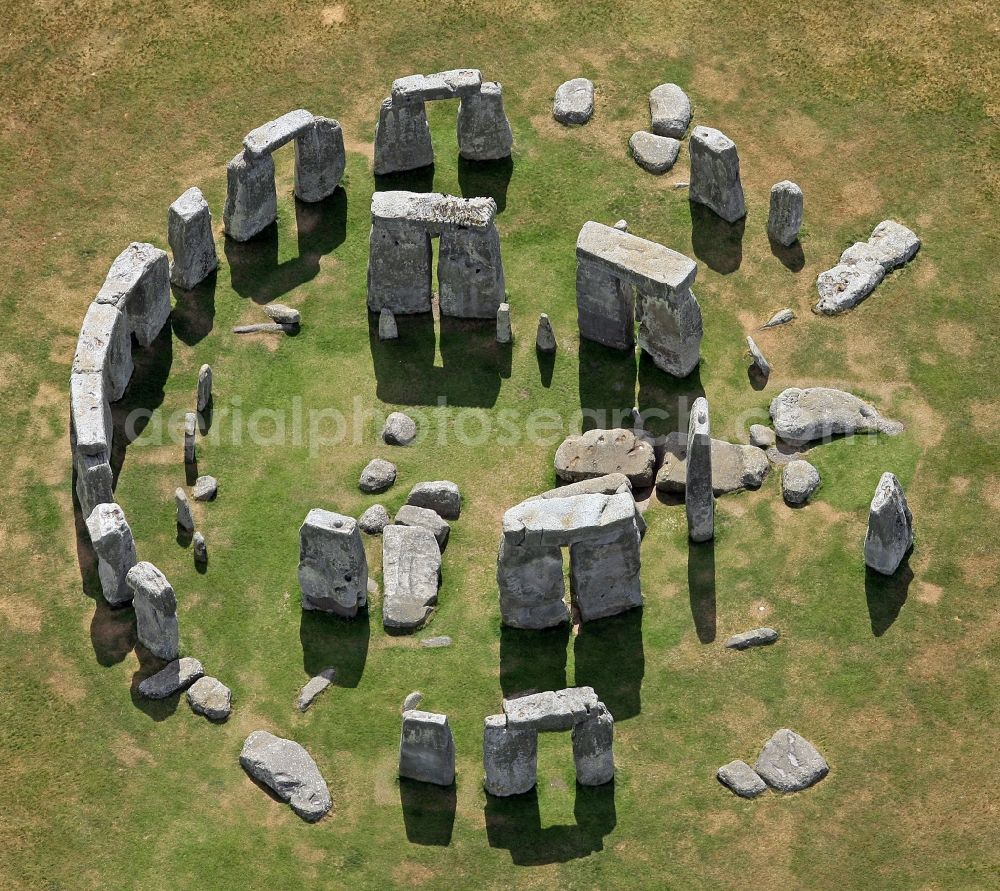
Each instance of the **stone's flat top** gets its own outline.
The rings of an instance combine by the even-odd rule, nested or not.
[[[761,627],[731,636],[725,643],[726,648],[741,650],[751,647],[771,644],[778,640],[779,636],[777,631],[769,627]]]
[[[767,790],[767,785],[755,771],[747,764],[741,760],[735,760],[719,768],[717,772],[717,779],[735,794],[745,798],[753,798]]]
[[[734,142],[722,132],[716,129],[704,126],[698,126],[692,131],[691,142],[703,146],[713,152],[719,153],[731,150],[735,150],[736,147]]]
[[[140,696],[151,699],[163,699],[185,689],[205,674],[202,664],[199,660],[189,657],[183,657],[172,661],[158,672],[139,683],[138,690]]]
[[[250,775],[270,788],[283,800],[289,802],[293,810],[302,818],[311,822],[319,819],[331,809],[332,803],[327,786],[313,759],[303,747],[292,740],[281,738],[263,730],[256,730],[247,737],[240,754],[240,763]]]
[[[792,792],[807,788],[825,777],[829,770],[828,764],[812,744],[790,729],[781,729],[764,745],[758,757],[755,767],[756,772],[771,787],[784,792]]]
[[[819,274],[816,285],[820,299],[815,306],[815,311],[828,315],[832,315],[852,308],[868,297],[881,282],[885,275],[885,268],[875,259],[866,257],[856,259],[849,263],[841,263]]]
[[[592,687],[576,687],[555,691],[545,691],[513,699],[504,699],[502,705],[510,729],[516,730],[559,731],[568,730],[588,717],[591,711],[598,707],[599,700]]]
[[[504,534],[515,539],[523,539],[526,535],[543,540],[551,538],[553,544],[561,543],[566,534],[576,530],[601,529],[623,521],[634,520],[636,510],[634,500],[629,492],[615,495],[587,494],[562,498],[530,499],[510,509],[504,514],[503,523]]]
[[[448,726],[448,719],[446,715],[437,713],[433,713],[414,708],[406,710],[404,720],[404,729],[407,724],[435,725],[442,727]]]
[[[132,242],[114,261],[96,298],[98,303],[113,303],[117,305],[129,294],[149,268],[159,261],[166,259],[166,252],[148,243]]]
[[[189,687],[186,694],[189,704],[194,712],[203,715],[212,721],[223,721],[231,714],[231,692],[229,688],[216,678],[209,676],[202,676]]]
[[[471,228],[484,229],[494,223],[497,209],[494,199],[482,197],[464,198],[438,193],[419,193],[404,191],[383,191],[373,193],[371,209],[373,219],[390,221],[401,220],[435,226],[442,225],[452,225]]]
[[[776,193],[784,193],[786,192],[795,195],[802,195],[802,190],[797,184],[789,180],[784,180],[774,184],[770,191],[773,196]]]
[[[697,269],[696,263],[686,256],[662,245],[593,221],[587,221],[579,233],[576,247],[577,257],[601,263],[620,270],[626,270],[640,279],[678,291],[686,289],[694,282]]]
[[[108,303],[99,303],[95,301],[90,304],[81,327],[72,366],[72,373],[99,372],[103,373],[108,350],[112,343],[116,326],[121,323],[121,313],[116,305]]]
[[[208,204],[201,191],[198,187],[192,187],[188,189],[171,204],[170,211],[186,221],[191,219],[208,209]]]
[[[390,525],[383,528],[383,627],[400,630],[415,630],[424,624],[437,601],[437,591],[440,577],[441,557],[439,545],[433,534],[426,527]]]
[[[658,174],[671,169],[676,161],[680,150],[680,142],[675,138],[657,135],[646,131],[636,131],[629,140],[629,147],[636,162],[647,171]]]
[[[392,84],[391,97],[394,102],[412,100],[431,100],[460,97],[479,92],[482,84],[482,75],[479,69],[465,68],[429,74],[417,74],[398,78]]]
[[[553,112],[554,118],[561,123],[568,124],[584,124],[593,116],[594,106],[594,85],[590,80],[581,77],[569,80],[559,86],[554,97]]]
[[[249,132],[244,138],[243,143],[247,152],[252,156],[257,156],[270,153],[288,142],[296,136],[305,128],[312,124],[314,117],[310,112],[304,109],[298,109],[289,112]]]
[[[346,535],[352,534],[356,525],[354,518],[316,507],[309,512],[303,524],[317,529],[321,529]]]

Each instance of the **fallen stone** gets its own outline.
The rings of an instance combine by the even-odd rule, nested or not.
[[[413,691],[405,697],[401,710],[401,712],[405,712],[418,709],[423,700],[423,694],[419,691]]]
[[[198,476],[192,490],[195,500],[201,502],[214,500],[217,496],[218,490],[218,482],[215,477],[208,475]]]
[[[413,442],[417,434],[417,429],[415,421],[407,415],[401,412],[393,412],[387,417],[381,434],[384,442],[390,445],[406,446]]]
[[[194,682],[187,690],[186,694],[189,705],[195,713],[200,714],[213,721],[224,721],[231,713],[231,690],[216,678],[209,676],[203,676]]]
[[[318,820],[330,810],[332,803],[327,786],[314,761],[303,747],[294,741],[278,737],[266,731],[256,730],[247,737],[240,754],[240,763],[250,776],[269,787],[281,799],[288,802],[296,814],[310,822]]]
[[[353,518],[322,509],[312,509],[300,528],[300,559],[298,573],[303,609],[329,612],[351,619],[367,604],[368,566],[364,548],[356,522]]]
[[[81,375],[96,374],[102,377],[104,385],[104,395],[109,402],[115,402],[123,396],[134,370],[131,348],[130,328],[127,314],[113,305],[95,301],[90,304],[81,327],[72,366],[72,373]]]
[[[455,744],[447,716],[414,709],[404,711],[399,751],[399,777],[444,786],[451,786],[455,780]]]
[[[504,699],[502,705],[507,721],[508,728],[514,731],[556,732],[569,730],[589,717],[592,712],[598,708],[599,700],[592,687],[583,686],[554,691],[545,691],[511,699]]]
[[[642,488],[653,484],[655,467],[655,452],[648,441],[635,435],[633,431],[622,428],[609,430],[595,429],[566,438],[556,452],[554,462],[557,479],[572,483],[616,473],[624,474],[633,488]]]
[[[815,305],[816,312],[828,315],[837,314],[852,308],[869,296],[885,276],[885,269],[877,262],[866,260],[847,264],[843,263],[819,274],[816,284],[820,299]]]
[[[170,207],[168,213],[168,240],[174,260],[170,266],[170,279],[173,284],[188,291],[193,288],[218,268],[218,261],[212,228],[212,219],[209,206],[199,188],[193,187],[185,191]]]
[[[501,344],[509,344],[512,340],[512,330],[509,304],[505,302],[500,304],[497,312],[496,329],[496,341]]]
[[[132,593],[126,581],[128,573],[137,561],[135,542],[124,513],[119,505],[112,503],[104,503],[96,505],[86,521],[90,539],[98,559],[98,571],[104,598],[109,604],[117,605],[129,602],[132,598]]]
[[[886,220],[876,226],[867,242],[856,243],[844,251],[840,259],[840,264],[849,264],[869,262],[877,262],[887,271],[903,265],[917,253],[921,244],[920,239],[908,228],[894,221]]]
[[[818,470],[807,461],[799,459],[789,462],[784,468],[782,474],[782,494],[786,503],[790,505],[800,505],[806,503],[820,486],[821,480]]]
[[[771,371],[771,367],[752,337],[747,336],[746,341],[754,366],[763,378],[769,378]]]
[[[175,491],[176,519],[176,525],[187,532],[193,533],[195,529],[195,524],[189,500],[183,488],[177,487]]]
[[[420,645],[425,648],[445,648],[451,646],[453,642],[451,636],[442,635],[421,639]]]
[[[689,141],[690,173],[689,200],[706,206],[724,220],[732,223],[747,215],[740,177],[740,163],[735,143],[717,129],[700,126],[695,128]]]
[[[370,461],[363,470],[359,480],[359,488],[362,492],[371,493],[380,493],[385,491],[393,485],[396,479],[397,473],[396,465],[384,459],[377,458]]]
[[[776,435],[772,428],[759,424],[753,424],[749,430],[750,444],[761,449],[767,449],[776,446]]]
[[[693,542],[702,542],[710,540],[714,537],[713,444],[710,433],[710,424],[708,403],[706,397],[699,397],[694,402],[690,411],[685,468],[685,504],[689,536]]]
[[[298,330],[298,326],[279,323],[277,322],[272,322],[268,323],[257,323],[232,327],[232,333],[237,334],[274,333],[295,334]]]
[[[407,498],[407,504],[425,508],[434,511],[443,518],[447,520],[458,520],[461,510],[461,496],[459,488],[454,482],[444,480],[420,482],[412,488]]]
[[[551,323],[547,314],[541,313],[539,318],[536,336],[536,351],[547,354],[554,354],[557,349],[557,343]]]
[[[197,390],[197,408],[198,412],[204,412],[212,401],[212,397],[213,375],[211,366],[207,364],[203,364],[199,371]]]
[[[715,497],[747,489],[759,489],[769,472],[770,466],[766,455],[756,446],[735,444],[720,440],[711,439],[712,490]],[[664,461],[656,477],[656,488],[660,491],[677,495],[685,494],[686,478],[687,437],[679,432],[672,432],[664,438]]]
[[[864,549],[866,566],[884,575],[893,575],[913,545],[912,515],[907,503],[902,486],[894,474],[887,472],[882,475],[871,504]]]
[[[396,514],[394,522],[399,525],[425,528],[433,534],[441,551],[445,550],[450,532],[450,525],[433,510],[410,504],[406,504],[399,508]]]
[[[301,315],[299,310],[280,303],[271,303],[263,306],[264,313],[275,322],[281,325],[299,327],[301,323]]]
[[[683,137],[689,125],[692,115],[691,103],[682,89],[677,84],[668,83],[657,86],[649,93],[649,101],[652,132],[657,135],[679,139]]]
[[[754,798],[766,790],[767,786],[758,774],[747,764],[741,760],[735,760],[717,769],[717,779],[735,794],[743,798]]]
[[[197,414],[194,412],[186,412],[184,419],[184,427],[183,454],[185,464],[195,464],[196,458]]]
[[[151,563],[139,562],[128,572],[126,580],[133,595],[133,602],[136,618],[136,628],[138,641],[159,659],[172,660],[178,658],[179,640],[175,593],[164,575]]]
[[[624,219],[620,219],[613,226],[616,230],[624,232],[628,232],[628,222]]]
[[[383,626],[390,630],[411,631],[422,627],[430,616],[437,602],[441,563],[440,549],[432,533],[424,527],[389,525],[383,528]]]
[[[896,435],[904,428],[899,422],[882,417],[874,407],[849,393],[831,388],[816,387],[812,388],[788,388],[771,401],[770,413],[778,438],[794,446],[822,439],[826,440],[835,436],[881,432],[888,435]]]
[[[775,184],[771,189],[767,231],[770,239],[780,245],[787,247],[797,241],[803,218],[803,194],[801,188],[793,182],[786,180]]]
[[[743,650],[754,647],[772,644],[778,640],[779,636],[777,631],[768,627],[761,627],[734,635],[725,642],[725,646],[732,649]]]
[[[205,564],[208,562],[208,556],[207,545],[204,536],[201,532],[196,531],[193,536],[192,542],[193,552],[193,556],[196,563]]]
[[[380,504],[374,504],[367,508],[358,519],[358,525],[361,530],[367,534],[373,535],[382,533],[384,527],[391,523],[391,519],[385,507]]]
[[[457,121],[457,134],[460,157],[473,161],[489,161],[505,159],[510,156],[513,143],[513,133],[504,109],[501,84],[494,82],[483,82],[478,92],[461,97]]]
[[[655,174],[661,174],[670,170],[676,162],[680,148],[680,142],[674,138],[656,135],[645,131],[636,131],[629,140],[629,147],[633,158],[639,166],[648,172]]]
[[[158,672],[139,683],[138,690],[139,695],[145,698],[157,700],[166,698],[184,690],[204,675],[204,670],[201,662],[191,657],[183,657],[172,661]]]
[[[335,678],[336,672],[335,667],[327,667],[313,677],[301,688],[297,702],[297,708],[299,712],[304,712],[311,706],[318,696],[331,686]]]
[[[760,327],[767,329],[779,326],[787,323],[791,321],[795,318],[795,314],[790,308],[785,308],[775,313],[765,324]]]
[[[794,792],[810,787],[826,776],[829,771],[829,766],[813,745],[796,733],[788,729],[781,729],[763,746],[755,766],[756,773],[771,787],[783,792]]]
[[[397,322],[392,312],[387,308],[383,307],[380,312],[378,326],[378,336],[381,341],[395,340],[399,338]]]
[[[594,110],[594,85],[590,80],[583,78],[575,78],[562,84],[556,91],[553,108],[553,116],[559,122],[565,125],[582,125],[587,123],[592,117]]]

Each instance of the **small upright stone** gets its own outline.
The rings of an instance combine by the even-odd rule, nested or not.
[[[624,232],[628,232],[628,222],[624,219],[620,219],[613,226],[616,230]]]
[[[208,556],[207,545],[204,536],[200,531],[196,531],[193,536],[192,542],[193,552],[193,556],[196,563],[202,565],[207,564],[208,560]]]
[[[871,503],[867,532],[864,545],[865,561],[868,567],[884,575],[893,575],[913,545],[912,515],[907,503],[903,489],[897,477],[890,472],[884,472]]]
[[[417,429],[415,421],[403,412],[393,412],[386,419],[382,433],[382,438],[385,443],[391,445],[406,446],[413,442],[417,434]]]
[[[298,572],[303,609],[331,612],[350,619],[367,603],[368,567],[367,559],[356,522],[353,518],[321,509],[312,509],[300,528],[300,560]]]
[[[412,709],[404,712],[399,752],[399,777],[450,787],[455,781],[455,746],[450,726],[446,715]]]
[[[186,493],[182,487],[175,488],[176,522],[177,526],[189,533],[193,533],[195,528],[195,524],[190,504]]]
[[[680,148],[680,142],[674,138],[656,135],[645,131],[636,131],[629,140],[629,147],[633,158],[639,166],[648,172],[655,174],[661,174],[670,170],[676,162]]]
[[[196,461],[196,446],[197,416],[195,412],[188,412],[185,414],[184,429],[184,460],[185,464],[194,464]]]
[[[179,635],[176,611],[176,597],[172,587],[162,573],[151,563],[139,562],[127,574],[127,583],[132,592],[136,619],[137,638],[153,655],[165,660],[172,660],[178,658],[179,644]]]
[[[212,402],[213,373],[211,366],[207,364],[203,364],[200,369],[198,378],[197,393],[197,409],[199,413],[205,411]]]
[[[766,790],[767,786],[758,774],[747,764],[741,760],[735,760],[719,768],[717,772],[717,779],[735,794],[743,798],[754,798]]]
[[[334,667],[328,667],[313,677],[301,688],[297,703],[298,712],[305,712],[320,694],[324,692],[334,681],[336,671]]]
[[[548,316],[544,313],[540,314],[536,337],[536,348],[538,352],[549,354],[555,354],[557,347],[557,342]]]
[[[381,534],[384,528],[391,523],[391,519],[385,507],[380,504],[374,504],[365,510],[358,519],[358,526],[364,533],[372,535]]]
[[[685,502],[689,534],[693,542],[704,542],[714,538],[714,500],[712,480],[712,450],[708,403],[704,397],[699,397],[694,403],[690,412],[686,467],[686,487]]]
[[[594,110],[594,84],[586,78],[575,78],[562,84],[556,91],[553,108],[553,116],[559,122],[565,125],[579,125],[586,124],[592,117]]]
[[[786,465],[782,473],[782,495],[787,504],[794,506],[806,503],[820,486],[821,478],[817,469],[810,463],[801,459],[791,461]]]
[[[767,230],[770,239],[780,245],[787,247],[791,245],[798,239],[803,217],[803,194],[801,188],[793,182],[786,180],[773,185],[770,192],[770,203]]]
[[[168,240],[174,259],[170,267],[170,279],[173,284],[183,289],[192,289],[219,266],[212,231],[212,218],[208,204],[198,187],[192,187],[183,193],[170,207],[168,213]]]
[[[765,380],[770,376],[771,368],[767,360],[751,336],[747,336],[746,340],[748,349],[752,357],[753,365]]]
[[[216,478],[210,475],[204,475],[198,477],[193,487],[192,492],[195,500],[200,502],[211,501],[217,497],[218,489],[218,482]]]
[[[231,690],[216,678],[209,676],[203,676],[196,681],[188,689],[186,694],[189,705],[196,714],[200,714],[212,721],[223,721],[228,718],[231,712]]]
[[[371,494],[384,492],[394,484],[397,474],[396,465],[384,459],[376,458],[369,462],[362,471],[359,481],[359,489],[363,492]]]
[[[387,308],[383,307],[380,312],[378,327],[378,336],[381,341],[393,340],[398,339],[398,327],[394,314]]]
[[[746,216],[746,209],[740,177],[740,163],[735,143],[724,134],[713,128],[701,126],[695,128],[689,142],[690,172],[689,200],[706,206],[727,222],[732,223]]]
[[[446,520],[458,520],[461,510],[461,494],[458,486],[453,482],[446,480],[439,480],[418,483],[411,490],[407,499],[407,504],[428,509],[434,511]]]
[[[692,110],[690,101],[682,89],[677,84],[668,83],[657,86],[650,92],[649,99],[652,132],[657,135],[677,139],[683,138],[692,118]]]
[[[510,307],[508,303],[504,302],[498,307],[496,325],[496,341],[501,344],[509,344],[512,340],[512,330],[510,314]]]
[[[128,572],[137,562],[134,538],[121,507],[113,503],[102,503],[97,505],[87,519],[87,526],[90,539],[98,558],[98,570],[104,598],[111,606],[130,602],[132,594],[126,582]]]

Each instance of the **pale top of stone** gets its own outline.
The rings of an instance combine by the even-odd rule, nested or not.
[[[201,191],[198,187],[192,187],[187,190],[171,204],[170,211],[185,221],[189,221],[208,209],[208,204]]]
[[[160,570],[151,563],[144,561],[138,563],[129,570],[127,577],[127,583],[135,596],[141,596],[155,603],[158,609],[169,614],[176,613],[176,598],[173,588]]]
[[[310,112],[304,109],[298,109],[289,112],[250,131],[244,138],[243,142],[248,156],[255,157],[271,153],[293,139],[304,129],[313,123],[314,117]]]
[[[817,312],[828,315],[832,315],[852,308],[869,296],[883,279],[885,274],[885,268],[877,260],[865,258],[855,258],[852,262],[839,264],[832,268],[821,273],[817,278],[817,291],[820,298],[814,307]]]
[[[635,521],[636,509],[631,493],[613,495],[593,494],[576,495],[564,498],[530,499],[506,511],[503,520],[503,533],[513,544],[523,543],[536,546],[562,546],[586,537],[587,533],[600,533],[608,531],[616,525]]]
[[[504,699],[502,705],[509,729],[516,730],[557,731],[568,730],[588,717],[591,711],[598,707],[599,700],[592,687],[576,687],[555,691],[545,691],[513,699]]]
[[[404,191],[385,191],[373,193],[371,208],[373,220],[404,221],[424,224],[430,227],[449,225],[480,229],[485,229],[494,223],[497,209],[494,199],[481,197],[467,199],[438,193],[419,193]]]
[[[704,126],[697,126],[692,133],[692,140],[699,142],[711,151],[715,153],[721,153],[736,149],[735,142],[719,130]]]
[[[119,307],[135,287],[149,268],[166,257],[166,252],[148,243],[132,242],[114,261],[96,298],[97,303],[110,303]]]
[[[588,494],[601,494],[610,495],[626,493],[631,493],[631,484],[625,473],[615,472],[572,483],[546,491],[527,500],[562,498]]]
[[[694,282],[697,270],[697,264],[686,256],[655,242],[644,239],[627,232],[592,221],[587,221],[579,233],[576,248],[577,257],[597,263],[612,270],[640,288],[655,288],[659,290],[682,291],[688,289]]]
[[[316,529],[320,529],[341,535],[348,536],[354,533],[356,525],[354,518],[319,508],[314,508],[309,511],[303,525]]]
[[[91,455],[103,455],[109,452],[112,440],[112,429],[110,425],[110,414],[103,376],[100,372],[72,373],[70,386],[71,400],[71,411],[77,451],[82,454]]]
[[[413,101],[430,101],[442,99],[458,98],[480,92],[482,84],[482,75],[480,69],[457,69],[437,73],[411,75],[396,79],[392,84],[391,97],[394,103]]]
[[[682,138],[690,122],[692,114],[690,100],[678,85],[671,83],[658,85],[650,92],[649,101],[651,116],[651,130],[656,134],[669,137]]]
[[[81,328],[72,367],[72,373],[93,372],[104,372],[106,356],[113,340],[115,328],[122,320],[119,308],[113,304],[95,302],[89,306]]]
[[[773,399],[769,408],[777,436],[786,442],[795,445],[830,436],[880,432],[890,435],[898,434],[903,428],[899,422],[883,417],[874,407],[852,394],[831,388],[818,387],[801,389],[792,387],[785,390]]]
[[[258,730],[248,735],[240,754],[240,763],[251,776],[267,785],[283,800],[288,802],[297,815],[308,821],[317,821],[330,810],[332,803],[327,786],[315,762],[305,749],[295,741],[278,737],[266,731]]]

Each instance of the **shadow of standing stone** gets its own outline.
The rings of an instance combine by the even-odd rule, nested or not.
[[[713,539],[702,543],[689,542],[688,557],[688,581],[690,604],[692,616],[699,641],[704,644],[711,643],[716,639],[716,577]]]
[[[909,564],[908,554],[892,576],[885,576],[866,566],[865,590],[872,631],[875,637],[882,637],[896,620],[908,596],[908,590],[914,576]]]
[[[456,785],[444,787],[400,777],[399,782],[402,811],[408,841],[414,844],[433,846],[448,846],[451,842],[457,802]]]

